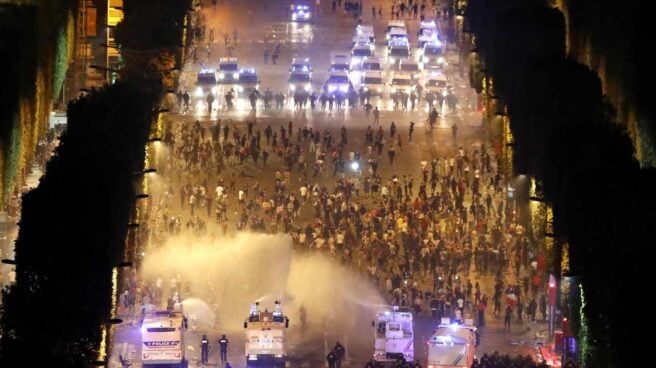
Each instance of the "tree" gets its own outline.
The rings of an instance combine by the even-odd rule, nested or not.
[[[0,357],[4,362],[14,362],[33,356],[29,364],[75,367],[86,367],[96,356],[100,340],[100,327],[111,315],[111,275],[113,266],[121,261],[128,222],[134,200],[133,175],[143,167],[144,148],[159,96],[156,92],[158,80],[122,81],[70,103],[68,111],[68,125],[53,159],[47,164],[47,172],[36,189],[24,195],[22,218],[15,251],[17,282],[4,292],[2,322],[3,335]]]

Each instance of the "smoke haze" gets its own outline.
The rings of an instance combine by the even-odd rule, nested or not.
[[[282,300],[285,314],[290,318],[292,328],[300,326],[298,311],[301,305],[306,309],[309,329],[358,336],[366,328],[383,303],[383,299],[375,288],[358,274],[326,256],[318,253],[301,253],[293,251],[291,238],[284,235],[272,235],[241,233],[232,237],[224,237],[216,239],[178,236],[170,239],[166,245],[153,250],[145,257],[142,272],[145,280],[151,282],[161,277],[167,286],[172,277],[178,277],[183,284],[188,283],[190,291],[183,298],[197,298],[205,302],[215,314],[205,322],[225,332],[243,331],[243,322],[247,317],[250,304],[260,300],[260,308],[273,309],[275,300]],[[366,339],[370,340],[370,334],[365,334]]]

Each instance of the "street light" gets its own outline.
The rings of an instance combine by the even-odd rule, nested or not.
[[[124,321],[122,319],[118,318],[112,318],[105,321],[106,326],[107,325],[115,325],[120,324]]]
[[[153,168],[149,168],[142,171],[138,171],[133,174],[135,176],[140,176],[144,175],[157,173],[157,170]]]
[[[98,65],[92,64],[88,66],[88,67],[92,69],[105,71],[106,72],[112,72],[119,73],[119,70],[117,69],[109,68],[100,66]]]

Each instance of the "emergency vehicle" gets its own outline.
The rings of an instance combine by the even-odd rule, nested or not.
[[[434,332],[428,342],[428,349],[427,368],[444,368],[471,367],[475,356],[475,349],[478,344],[478,335],[476,327],[470,325],[450,324],[440,324]],[[448,322],[448,318],[447,320],[442,322]]]
[[[292,94],[297,91],[302,91],[311,92],[311,73],[309,67],[305,65],[298,67],[292,66],[288,79],[289,85],[289,90]]]
[[[370,43],[375,44],[375,35],[374,30],[372,25],[360,25],[356,26],[356,36],[363,36],[368,38]]]
[[[224,85],[237,84],[239,77],[239,68],[237,58],[227,57],[225,58],[220,58],[219,63],[218,84]]]
[[[398,70],[400,71],[409,73],[414,80],[418,80],[420,78],[421,70],[420,65],[414,60],[409,58],[405,58],[400,60]]]
[[[376,56],[374,56],[366,59],[362,61],[361,68],[362,71],[378,71],[382,72],[382,67],[380,58]]]
[[[426,90],[436,94],[441,94],[446,97],[447,91],[448,80],[444,73],[434,71],[429,74],[425,87]]]
[[[263,312],[259,310],[259,301],[251,305],[248,320],[243,323],[246,330],[245,357],[247,367],[263,366],[270,367],[285,367],[286,347],[285,335],[286,330],[289,326],[289,320],[283,313],[281,303],[276,300],[274,310],[270,313],[266,308]]]
[[[434,40],[425,44],[422,49],[418,50],[419,58],[425,68],[440,68],[444,66],[446,62],[444,57],[444,53],[443,49],[442,44],[439,40]]]
[[[369,93],[372,96],[381,96],[384,91],[384,85],[383,76],[380,71],[366,71],[362,76],[361,81],[361,85],[364,91]]]
[[[404,72],[395,72],[392,77],[390,82],[391,92],[404,92],[409,94],[417,88],[414,82],[410,73]]]
[[[361,65],[362,61],[370,57],[374,56],[375,52],[373,44],[367,43],[359,43],[354,46],[351,52],[351,70],[359,70]]]
[[[402,20],[390,20],[388,23],[386,30],[387,34],[388,33],[394,28],[399,28],[406,29],[405,22]]]
[[[351,65],[349,56],[345,54],[335,54],[331,55],[329,72],[341,71],[348,72],[350,69]]]
[[[376,319],[371,325],[375,328],[374,337],[374,348],[373,361],[378,365],[393,367],[399,362],[405,362],[410,363],[414,361],[413,315],[408,311],[404,311],[400,310],[395,306],[392,311],[385,311],[377,314]]]
[[[147,314],[143,321],[141,328],[141,337],[142,341],[141,352],[141,359],[144,366],[148,366],[161,365],[165,364],[171,367],[187,367],[187,362],[185,356],[184,331],[185,326],[184,317],[179,307],[176,311],[157,311],[151,314]]]
[[[311,73],[312,71],[312,67],[309,58],[294,57],[290,66],[289,71],[292,72],[298,70],[303,70]]]
[[[239,71],[237,90],[238,93],[243,96],[248,96],[254,91],[259,91],[259,85],[260,81],[257,74],[256,70],[253,68],[244,68]]]
[[[311,13],[309,5],[291,5],[290,8],[291,14],[291,18],[292,22],[309,22],[311,19]]]
[[[331,72],[323,88],[329,93],[334,94],[346,94],[351,88],[351,84],[348,73],[343,71],[335,71]]]
[[[212,69],[203,69],[198,72],[197,77],[196,88],[194,92],[194,98],[204,98],[211,92],[215,97],[217,93],[217,79],[216,70]]]
[[[398,65],[398,64],[401,59],[410,57],[410,47],[409,43],[407,39],[397,39],[390,43],[388,50],[388,56],[387,60],[390,65],[394,66]]]

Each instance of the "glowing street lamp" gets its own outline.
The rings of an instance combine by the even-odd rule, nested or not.
[[[549,338],[553,337],[554,333],[554,324],[555,310],[556,294],[556,290],[557,282],[555,277],[552,273],[549,277],[548,289],[549,297]]]
[[[157,173],[157,170],[153,168],[148,168],[150,169],[144,169],[143,171],[139,171],[134,173],[134,176],[140,176],[144,175],[153,174]]]

